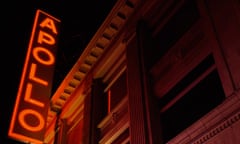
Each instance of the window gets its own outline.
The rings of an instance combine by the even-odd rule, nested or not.
[[[187,0],[180,9],[176,12],[174,16],[172,16],[161,30],[156,36],[154,36],[155,45],[157,49],[154,51],[159,55],[153,55],[156,56],[158,57],[154,59],[158,59],[166,53],[184,34],[185,33],[195,24],[198,19],[199,19],[200,15],[198,11],[196,1],[192,0]],[[176,3],[177,2],[173,3],[176,4]]]
[[[165,142],[169,140],[175,136],[183,130],[188,127],[200,118],[206,114],[222,102],[225,98],[224,92],[221,83],[217,70],[214,66],[214,58],[210,55],[204,60],[186,76],[167,93],[164,97],[159,100],[159,105],[162,111],[161,116],[161,121],[163,129],[163,138]],[[181,93],[187,89],[190,89],[184,93],[185,94],[176,100],[176,97]],[[175,100],[177,102],[174,103],[171,102]]]
[[[127,94],[127,89],[126,84],[127,86],[126,79],[126,72],[122,72],[124,73],[122,74],[121,75],[113,84],[108,90],[108,112],[110,112]]]

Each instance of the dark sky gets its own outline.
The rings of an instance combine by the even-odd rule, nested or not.
[[[57,60],[53,82],[52,94],[56,89],[78,58],[83,50],[104,20],[116,1],[117,0],[103,0],[105,1],[97,0],[48,0],[15,0],[11,1],[8,1],[1,5],[3,6],[1,12],[1,53],[1,96],[0,104],[1,108],[0,115],[0,144],[19,144],[21,143],[8,138],[7,134],[15,101],[24,63],[29,41],[30,39],[35,14],[37,9],[40,9],[61,20],[60,32],[59,34]]]

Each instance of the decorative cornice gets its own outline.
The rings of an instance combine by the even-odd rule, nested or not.
[[[100,59],[105,52],[115,41],[119,35],[119,33],[123,28],[131,15],[134,13],[135,9],[139,2],[139,0],[118,0],[115,5],[103,23],[84,50],[80,57],[61,83],[60,85],[54,94],[51,99],[51,107],[49,110],[49,114],[54,113],[60,113],[67,102],[71,96],[71,100],[75,92],[79,86],[83,82],[85,78],[94,67],[95,65]],[[54,118],[50,114],[48,117],[47,126],[49,126]]]

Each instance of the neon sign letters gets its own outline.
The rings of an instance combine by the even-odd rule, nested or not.
[[[48,112],[49,106],[52,83],[56,54],[57,46],[57,40],[59,33],[59,29],[60,21],[47,13],[37,9],[31,36],[25,61],[20,83],[11,122],[8,134],[10,137],[22,141],[37,143],[43,143],[46,126],[46,120]]]

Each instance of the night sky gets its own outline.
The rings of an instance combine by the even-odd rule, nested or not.
[[[22,1],[18,0],[8,1],[1,5],[3,6],[1,10],[1,77],[1,97],[0,104],[1,108],[0,115],[0,144],[22,144],[7,137],[7,134],[16,97],[24,63],[27,50],[31,34],[33,23],[35,16],[36,10],[40,9],[61,20],[60,32],[59,34],[57,58],[54,75],[52,93],[54,93],[57,88],[78,58],[85,47],[100,26],[117,0],[103,0],[105,1],[95,0],[80,1],[74,0],[26,0]]]

